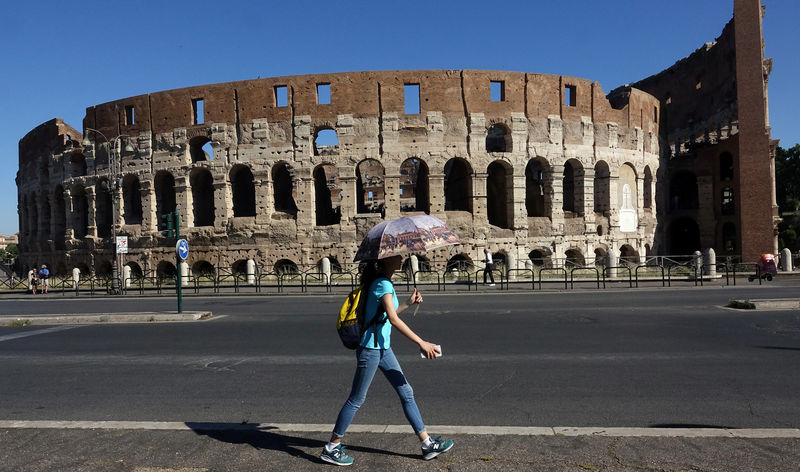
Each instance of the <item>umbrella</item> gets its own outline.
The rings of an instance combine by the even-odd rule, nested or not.
[[[411,252],[424,251],[460,243],[459,239],[455,232],[439,219],[433,216],[422,214],[382,222],[370,229],[361,244],[353,261],[372,259],[381,259]]]

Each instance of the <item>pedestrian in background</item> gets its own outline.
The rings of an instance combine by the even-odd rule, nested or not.
[[[41,284],[41,292],[47,295],[49,282],[48,281],[50,274],[49,270],[48,270],[46,265],[42,265],[38,273]]]
[[[489,286],[495,286],[495,281],[493,275],[494,265],[492,255],[488,248],[484,248],[484,256],[485,268],[483,276],[483,284],[485,285],[487,281],[487,274],[491,282]]]
[[[390,338],[393,327],[410,340],[418,345],[423,355],[430,360],[442,355],[434,343],[426,342],[411,330],[397,315],[413,304],[422,302],[422,296],[416,289],[407,300],[400,304],[390,277],[401,266],[402,256],[397,255],[383,259],[368,260],[362,273],[361,282],[363,288],[362,297],[367,297],[363,309],[363,326],[369,326],[362,335],[360,345],[356,350],[357,366],[350,395],[340,411],[330,440],[324,447],[320,457],[323,461],[342,466],[351,465],[355,460],[345,453],[341,441],[354,416],[365,400],[367,392],[377,370],[380,369],[399,395],[405,415],[420,440],[423,459],[429,460],[453,447],[453,441],[429,436],[414,398],[413,392],[390,346]],[[371,324],[375,316],[385,317],[385,321]]]
[[[38,274],[34,266],[28,272],[27,276],[28,280],[28,287],[32,294],[36,295],[37,293],[38,278]]]

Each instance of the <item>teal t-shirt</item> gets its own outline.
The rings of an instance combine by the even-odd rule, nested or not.
[[[384,277],[378,277],[371,285],[367,294],[364,319],[365,325],[369,327],[362,336],[360,344],[364,348],[376,349],[374,342],[374,334],[375,326],[369,326],[369,324],[376,315],[380,300],[386,293],[392,293],[393,304],[395,309],[399,308],[399,304],[394,287],[390,280]],[[388,349],[390,346],[391,324],[388,320],[384,323],[378,323],[378,345],[377,349]],[[381,310],[378,316],[385,317],[385,311]]]

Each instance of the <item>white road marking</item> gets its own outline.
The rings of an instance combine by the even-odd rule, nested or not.
[[[44,329],[30,331],[26,331],[18,333],[4,335],[0,336],[0,342],[16,339],[32,336],[51,333],[75,328],[79,327],[81,325],[63,325]]]
[[[800,428],[766,428],[744,429],[703,428],[589,427],[541,427],[429,425],[428,429],[437,433],[448,434],[546,436],[594,436],[617,437],[679,437],[702,438],[712,437],[727,438],[800,438]],[[251,424],[198,422],[109,421],[46,421],[0,420],[0,429],[89,429],[134,430],[211,431],[307,432],[328,433],[334,428],[332,424],[255,423]],[[409,425],[377,425],[353,424],[348,428],[348,432],[397,434],[410,433]]]

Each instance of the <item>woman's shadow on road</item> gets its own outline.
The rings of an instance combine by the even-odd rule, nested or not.
[[[247,444],[257,449],[271,450],[283,452],[292,456],[315,462],[324,463],[318,456],[307,453],[304,449],[311,448],[320,451],[327,441],[291,436],[277,432],[277,428],[270,426],[261,426],[257,424],[213,423],[187,422],[187,426],[198,435],[208,437],[223,442],[234,444]],[[365,453],[412,458],[417,459],[420,455],[408,454],[402,454],[390,451],[366,447],[348,445],[347,449],[352,451]]]

